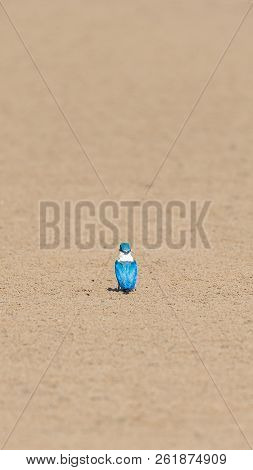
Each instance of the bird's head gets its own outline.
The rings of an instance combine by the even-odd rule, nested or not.
[[[127,242],[123,242],[125,243],[121,243],[119,249],[119,251],[125,254],[127,254],[131,252],[131,247],[129,243]]]

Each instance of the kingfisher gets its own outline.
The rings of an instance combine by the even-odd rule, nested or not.
[[[129,243],[125,242],[120,244],[119,251],[119,256],[115,263],[115,272],[118,283],[118,291],[121,290],[126,293],[131,291],[135,288],[137,280],[138,274],[138,268],[137,264],[132,255],[131,247]]]

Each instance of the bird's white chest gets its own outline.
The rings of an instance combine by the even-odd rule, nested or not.
[[[132,262],[134,261],[133,257],[131,253],[127,253],[127,254],[120,252],[119,254],[118,261],[123,262]]]

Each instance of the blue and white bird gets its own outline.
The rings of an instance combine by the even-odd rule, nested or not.
[[[136,262],[133,258],[130,244],[125,242],[120,244],[119,251],[119,258],[115,262],[115,272],[118,283],[118,290],[123,290],[121,291],[127,292],[132,291],[135,287],[137,282],[138,272],[138,267]]]

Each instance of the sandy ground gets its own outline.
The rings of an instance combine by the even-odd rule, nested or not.
[[[93,200],[97,203],[107,197],[42,81],[17,35],[0,6],[0,167],[1,175],[0,198],[1,275],[0,286],[0,346],[1,368],[0,395],[0,441],[5,448],[61,449],[178,449],[246,449],[253,445],[252,211],[253,89],[252,37],[253,13],[249,15],[150,192],[148,198],[162,200],[212,200],[212,205],[206,225],[212,247],[209,251],[200,246],[196,249],[144,251],[137,238],[135,250],[140,267],[140,282],[136,292],[127,296],[108,290],[115,286],[113,261],[117,253],[99,249],[87,252],[75,249],[47,251],[39,250],[38,200]],[[113,200],[141,198],[191,107],[233,34],[248,6],[245,0],[160,0],[120,1],[4,0],[7,10],[106,185]]]

